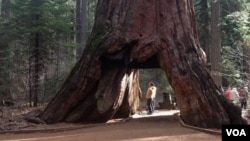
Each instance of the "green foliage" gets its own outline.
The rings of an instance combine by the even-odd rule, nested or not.
[[[222,36],[222,40],[223,70],[224,83],[228,85],[233,84],[238,84],[243,82],[244,73],[243,70],[243,49],[243,44],[250,41],[249,31],[249,20],[250,4],[247,0],[244,0],[240,1],[227,1],[231,3],[229,7],[228,3],[223,3],[222,15],[223,15],[221,19]]]
[[[226,16],[226,20],[228,20],[228,25],[232,28],[232,32],[237,33],[240,37],[241,40],[248,41],[249,43],[250,39],[250,20],[249,22],[250,16],[250,12],[249,14],[250,8],[250,3],[247,3],[244,5],[245,9],[241,11],[236,11]]]
[[[53,78],[56,73],[50,73],[56,71],[60,73],[64,72],[64,76],[69,71],[74,63],[73,50],[76,47],[73,39],[74,35],[74,14],[72,11],[72,5],[68,4],[68,0],[13,0],[10,6],[11,16],[6,21],[0,20],[0,35],[6,34],[8,38],[7,40],[2,38],[4,36],[0,36],[0,42],[11,46],[5,46],[5,50],[8,50],[10,56],[7,57],[11,63],[9,63],[12,67],[8,69],[5,67],[6,71],[14,78],[11,84],[13,87],[11,92],[17,94],[28,93],[27,87],[29,87],[27,76],[30,74],[31,69],[35,64],[30,63],[39,50],[40,79],[42,83]],[[49,73],[48,77],[44,78],[44,73]],[[54,81],[55,85],[62,83]],[[61,65],[59,70],[58,67],[59,63]],[[35,37],[39,35],[39,39]],[[61,81],[61,78],[56,80]]]
[[[15,0],[12,4],[12,16],[9,22],[10,28],[13,34],[17,39],[21,39],[22,43],[26,45],[30,45],[30,40],[34,40],[32,38],[35,33],[39,33],[43,39],[44,47],[48,46],[51,48],[57,46],[58,36],[67,35],[73,35],[73,30],[74,25],[71,20],[73,15],[70,11],[71,7],[66,4],[67,0],[52,0],[54,1],[48,0]],[[68,41],[66,40],[60,40],[63,41]]]
[[[242,48],[244,43],[249,41],[250,37],[249,34],[249,30],[250,24],[249,26],[250,0],[228,0],[224,1],[222,0],[220,6],[221,4],[220,11],[221,20],[220,18],[221,23],[221,27],[222,43],[221,42],[222,50],[221,49],[222,57],[222,69],[223,85],[225,86],[237,84],[243,82],[243,75],[244,73],[242,69],[243,67],[243,53]],[[195,0],[195,10],[197,22],[197,27],[200,41],[202,46],[204,46],[203,39],[209,37],[209,38],[214,35],[209,35],[209,33],[205,33],[205,26],[201,23],[203,16],[202,14],[204,11],[201,6],[202,0]],[[210,2],[212,1],[207,1],[208,9],[207,13],[210,17]]]
[[[241,59],[239,55],[236,54],[239,52],[235,52],[235,50],[230,46],[224,46],[223,51],[222,59],[223,69],[223,82],[224,86],[236,85],[242,83],[241,73],[240,68],[239,68],[242,62],[241,63],[242,57]]]

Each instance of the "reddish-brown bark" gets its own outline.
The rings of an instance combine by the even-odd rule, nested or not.
[[[40,118],[48,123],[53,123],[62,121],[75,122],[84,122],[89,121],[104,122],[113,117],[126,117],[136,109],[140,94],[137,71],[132,68],[142,68],[155,67],[162,68],[165,72],[170,83],[177,97],[181,118],[188,124],[201,127],[215,127],[219,128],[223,124],[243,124],[246,122],[242,119],[240,109],[231,104],[220,94],[219,89],[215,84],[205,66],[203,52],[199,44],[196,33],[193,4],[191,0],[150,0],[144,1],[136,0],[99,0],[97,10],[95,23],[90,40],[88,42],[87,47],[81,59],[77,64],[61,89],[42,114]]]

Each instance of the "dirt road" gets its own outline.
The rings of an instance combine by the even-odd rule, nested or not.
[[[221,141],[221,135],[208,133],[188,128],[182,126],[179,119],[172,115],[175,111],[171,113],[169,112],[167,113],[159,112],[154,115],[150,116],[144,115],[136,115],[128,121],[124,122],[115,123],[111,124],[99,125],[93,127],[85,128],[74,130],[70,130],[61,132],[39,133],[12,134],[0,134],[0,141]]]

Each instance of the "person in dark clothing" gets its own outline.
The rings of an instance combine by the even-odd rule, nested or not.
[[[249,88],[245,87],[241,89],[239,94],[240,100],[240,105],[242,109],[246,109],[247,107],[248,93],[248,89]]]

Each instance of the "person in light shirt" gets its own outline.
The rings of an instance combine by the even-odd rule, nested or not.
[[[230,98],[233,103],[237,105],[238,103],[239,105],[239,94],[236,87],[234,87],[233,89],[232,87]]]
[[[146,97],[148,109],[148,114],[153,114],[155,109],[155,99],[157,88],[153,82],[150,82],[148,86],[147,93],[146,92]]]

